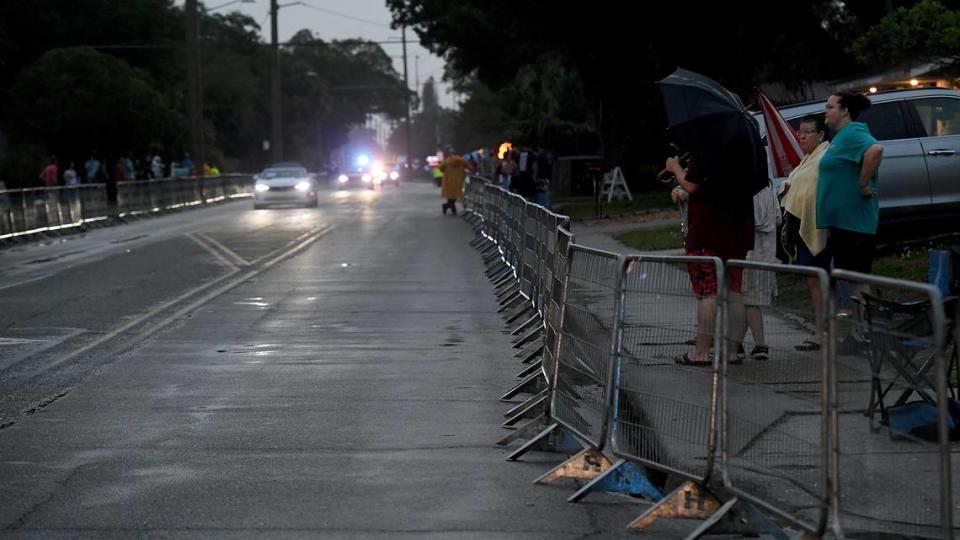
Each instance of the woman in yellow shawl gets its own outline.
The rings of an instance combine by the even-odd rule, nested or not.
[[[781,187],[781,203],[788,215],[786,220],[799,220],[799,238],[796,242],[796,252],[790,254],[796,264],[818,267],[830,272],[830,254],[826,251],[827,239],[827,230],[816,228],[816,200],[819,162],[830,145],[827,141],[827,129],[822,119],[816,116],[809,116],[802,119],[797,133],[801,149],[805,152],[805,157],[784,182]],[[814,277],[807,280],[814,312],[818,320],[822,315],[820,311],[821,303],[819,283]],[[812,351],[819,350],[821,346],[821,336],[815,334],[794,347],[801,351]]]
[[[441,196],[448,201],[442,205],[443,214],[446,215],[448,209],[452,210],[453,215],[457,215],[456,204],[456,200],[461,197],[463,191],[466,167],[467,163],[460,155],[456,154],[453,148],[448,148],[446,152],[447,156],[440,165],[439,168],[443,173],[443,177],[441,191]]]

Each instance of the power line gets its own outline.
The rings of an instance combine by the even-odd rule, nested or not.
[[[297,3],[304,7],[339,17],[363,23],[391,29],[390,25],[384,24],[380,22],[365,19],[341,13],[329,9],[321,8],[302,1]]]

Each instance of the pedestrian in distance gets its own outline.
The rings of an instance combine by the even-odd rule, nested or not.
[[[801,120],[797,133],[800,147],[805,156],[781,185],[781,204],[784,209],[783,247],[792,263],[799,265],[820,268],[829,273],[831,260],[827,244],[827,231],[816,227],[816,200],[820,162],[830,145],[826,124],[817,116],[807,116]],[[822,320],[820,282],[815,278],[809,276],[806,280],[816,321]],[[794,347],[799,351],[820,351],[823,337],[815,333]]]
[[[75,169],[75,163],[71,161],[68,167],[64,172],[64,179],[65,185],[70,186],[79,185],[79,177]]]
[[[512,152],[506,152],[504,157],[499,164],[499,185],[504,189],[510,190],[514,178],[516,174],[517,165]]]
[[[162,160],[159,155],[154,155],[150,163],[150,169],[154,180],[164,178],[164,169]]]
[[[59,173],[58,162],[56,156],[52,156],[49,160],[48,164],[43,168],[39,176],[45,187],[54,187],[58,185]]]
[[[553,155],[543,147],[539,147],[533,166],[534,188],[534,202],[544,207],[548,207],[548,197],[553,171]]]
[[[462,194],[463,190],[467,162],[459,155],[455,151],[452,147],[448,147],[445,158],[438,167],[443,173],[441,191],[441,197],[447,200],[442,206],[442,211],[445,216],[450,209],[453,215],[457,215],[456,202]]]
[[[105,164],[101,162],[95,150],[84,164],[85,174],[85,182],[89,184],[99,183],[106,181],[106,173]]]
[[[122,157],[118,158],[114,167],[114,178],[115,182],[121,182],[127,180],[126,172],[125,159]]]

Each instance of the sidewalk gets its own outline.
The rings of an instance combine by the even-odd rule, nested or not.
[[[677,212],[666,211],[661,213],[637,216],[630,218],[584,221],[578,221],[571,224],[571,230],[575,235],[577,244],[615,253],[634,254],[639,253],[637,250],[617,240],[615,236],[621,233],[637,230],[657,229],[674,225],[679,227],[679,216]],[[682,247],[677,249],[655,252],[664,255],[682,255]],[[676,215],[669,217],[671,213]]]

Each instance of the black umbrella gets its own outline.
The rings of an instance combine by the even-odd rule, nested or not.
[[[669,133],[682,149],[690,152],[712,181],[724,184],[734,192],[739,188],[749,188],[751,195],[760,191],[768,183],[766,153],[763,147],[756,121],[745,109],[738,96],[707,77],[684,69],[677,69],[674,73],[658,83],[664,100],[668,121]]]

